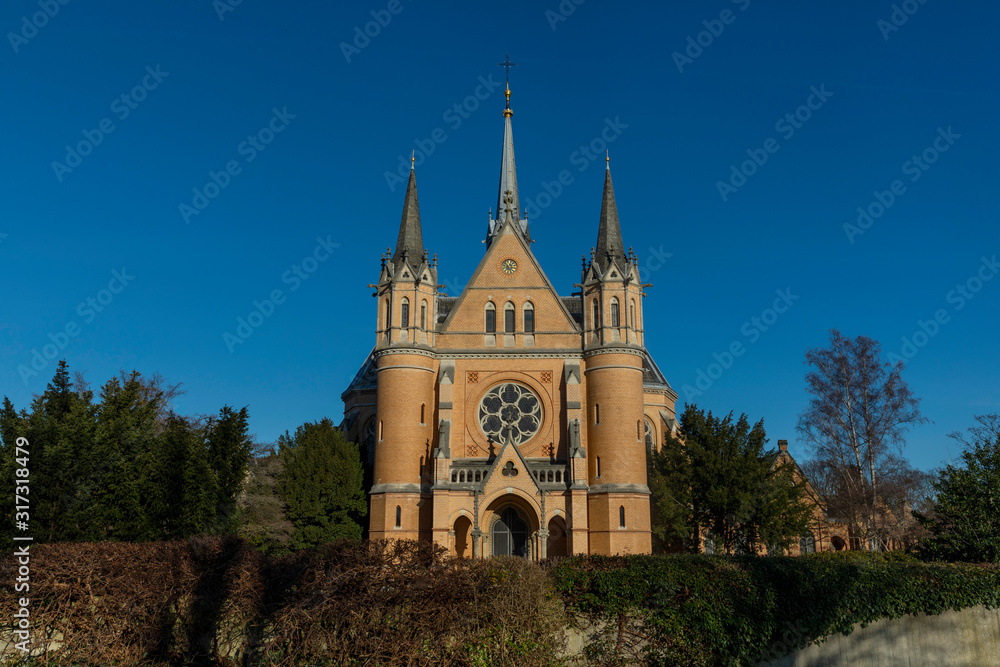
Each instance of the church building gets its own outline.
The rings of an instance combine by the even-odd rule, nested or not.
[[[411,166],[395,248],[384,255],[375,291],[377,325],[375,347],[342,397],[346,406],[343,428],[348,439],[361,443],[370,496],[369,539],[417,539],[434,541],[456,556],[478,558],[512,554],[534,559],[573,554],[638,554],[651,552],[650,499],[647,483],[647,454],[674,428],[676,395],[646,349],[643,308],[644,288],[640,281],[637,255],[624,245],[610,172],[607,168],[594,244],[578,285],[561,276],[562,293],[550,281],[532,252],[529,224],[519,203],[508,83],[497,207],[488,224],[485,253],[461,294],[448,295],[438,283],[437,257],[430,259],[423,242],[415,172]]]

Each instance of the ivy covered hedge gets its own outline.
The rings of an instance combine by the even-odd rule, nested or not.
[[[588,649],[593,662],[600,664],[711,665],[751,665],[781,656],[830,634],[851,632],[855,624],[921,613],[933,614],[981,605],[991,608],[1000,607],[1000,568],[974,565],[926,564],[900,553],[841,552],[798,557],[648,556],[616,557],[572,557],[559,562],[552,569],[556,589],[572,609],[594,619],[597,631]]]

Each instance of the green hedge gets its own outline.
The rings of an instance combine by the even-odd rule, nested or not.
[[[1000,606],[1000,568],[973,565],[925,564],[903,554],[846,553],[819,554],[803,557],[642,556],[622,557],[572,557],[559,562],[552,569],[556,587],[573,610],[603,621],[603,630],[590,647],[592,661],[606,665],[627,664],[640,658],[653,665],[751,665],[789,653],[829,634],[851,632],[854,624],[924,612],[929,614],[981,605],[993,608]]]

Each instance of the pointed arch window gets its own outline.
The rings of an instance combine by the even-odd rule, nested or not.
[[[600,326],[599,305],[598,300],[595,298],[593,301],[593,328],[596,329]]]
[[[491,302],[487,302],[485,309],[485,333],[492,334],[496,332],[496,306]]]
[[[617,297],[612,297],[610,306],[611,308],[611,327],[619,327],[620,324],[619,302]]]
[[[632,299],[630,305],[630,316],[631,328],[636,330],[636,316],[635,301],[636,300]]]
[[[534,320],[534,310],[531,301],[524,304],[523,315],[523,319],[524,333],[529,334],[533,334],[535,329]]]
[[[410,305],[408,297],[403,297],[401,301],[401,327],[405,328],[409,326],[410,309]]]
[[[395,528],[401,528],[401,506],[397,505],[395,513]]]
[[[625,510],[624,506],[620,506],[619,511],[619,516],[620,522],[619,524],[620,528],[626,528]]]
[[[420,325],[421,329],[426,329],[427,315],[427,301],[422,299],[421,306]]]
[[[513,334],[515,331],[515,309],[513,303],[507,302],[504,307],[504,332],[507,334]]]

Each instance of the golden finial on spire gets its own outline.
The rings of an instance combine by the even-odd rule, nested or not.
[[[606,155],[606,159],[607,169],[611,168],[610,167],[610,157],[609,150],[607,150]]]
[[[503,115],[508,118],[512,116],[513,112],[510,108],[510,100],[509,77],[510,68],[517,65],[514,63],[509,60],[509,54],[506,54],[504,62],[498,64],[498,65],[505,68],[506,72],[506,88],[505,92],[506,102],[506,107]]]
[[[415,170],[415,148],[411,153],[411,170]]]

